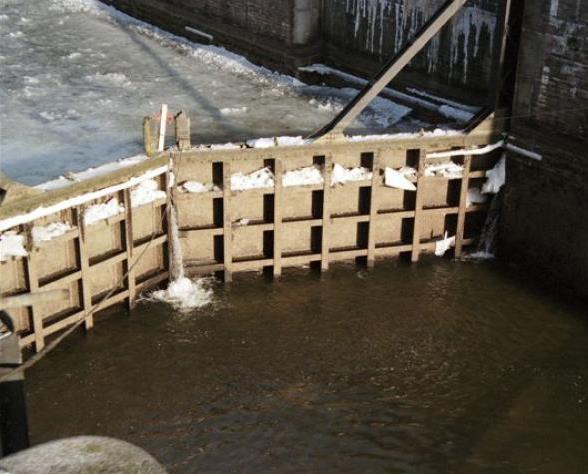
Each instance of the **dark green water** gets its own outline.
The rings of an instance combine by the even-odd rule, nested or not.
[[[322,279],[298,273],[277,284],[250,277],[236,283],[229,289],[217,288],[215,309],[178,316],[164,305],[142,304],[130,317],[123,313],[111,313],[90,334],[74,336],[27,374],[30,424],[34,443],[71,435],[96,434],[119,437],[147,449],[173,472],[341,473],[585,473],[588,469],[588,317],[583,307],[556,300],[517,279],[496,263],[475,264],[435,260],[412,266],[383,264],[369,274],[348,266],[336,269]]]

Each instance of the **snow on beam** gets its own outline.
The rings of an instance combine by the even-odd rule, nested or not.
[[[503,148],[505,146],[505,142],[502,140],[498,142],[481,148],[467,149],[455,150],[444,152],[427,153],[427,158],[445,158],[457,156],[463,156],[480,155],[487,154],[497,149]]]
[[[30,212],[5,219],[0,221],[0,232],[56,213],[112,194],[125,189],[130,188],[139,184],[146,180],[150,180],[167,172],[168,168],[166,165],[158,168],[151,170],[140,176],[132,178],[126,182],[121,184],[105,188],[68,199],[48,207],[40,207]]]

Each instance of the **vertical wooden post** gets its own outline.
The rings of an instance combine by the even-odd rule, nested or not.
[[[223,259],[224,263],[224,279],[225,283],[230,283],[232,280],[232,246],[233,236],[231,210],[231,199],[232,195],[231,184],[231,164],[228,160],[223,162],[223,245],[224,255]]]
[[[173,256],[172,248],[173,242],[173,237],[172,233],[173,231],[171,223],[172,221],[172,215],[171,217],[173,203],[172,200],[172,191],[173,193],[172,185],[176,178],[172,175],[171,162],[165,175],[165,188],[167,196],[166,205],[162,214],[162,217],[164,217],[165,227],[163,230],[167,235],[167,240],[168,244],[164,248],[164,260],[167,255],[167,268],[169,275],[169,279],[172,280]]]
[[[282,274],[282,229],[283,225],[282,221],[283,205],[283,184],[282,180],[283,172],[283,162],[279,159],[274,159],[274,213],[273,218],[274,222],[273,243],[273,259],[274,257],[273,274],[274,278],[280,278]]]
[[[165,145],[165,139],[167,123],[168,108],[167,104],[161,104],[160,121],[159,135],[158,144],[158,152],[163,152]]]
[[[84,324],[86,330],[91,330],[94,324],[93,315],[91,314],[92,308],[92,297],[90,287],[90,272],[89,257],[87,249],[86,230],[83,219],[83,210],[78,206],[74,211],[75,221],[78,227],[79,234],[76,240],[80,263],[82,296],[81,301],[83,305],[85,322]]]
[[[457,223],[456,238],[455,257],[457,258],[462,257],[464,236],[465,222],[467,210],[467,201],[469,185],[469,178],[471,167],[471,156],[464,156],[463,177],[461,182],[459,206]]]
[[[323,174],[324,181],[323,194],[323,203],[322,228],[321,251],[321,272],[325,272],[329,270],[330,234],[329,230],[331,219],[330,201],[331,195],[331,186],[332,162],[332,156],[328,154],[325,158]]]
[[[133,267],[134,240],[133,231],[133,216],[131,194],[131,190],[128,188],[123,191],[124,195],[125,217],[124,227],[125,229],[125,238],[127,258],[126,260],[127,264],[126,268],[127,272],[128,305],[128,309],[131,310],[135,307],[136,291],[136,273]]]
[[[367,263],[368,268],[373,268],[375,265],[376,235],[376,222],[378,209],[377,200],[377,195],[379,188],[380,180],[379,152],[376,152],[373,157],[372,170],[371,195],[370,198],[370,215],[368,233],[368,240]]]
[[[32,234],[33,223],[26,228],[29,252],[26,262],[26,274],[28,282],[28,290],[30,293],[34,293],[38,292],[39,288],[38,276],[36,268],[36,262],[34,244]],[[33,304],[29,309],[32,321],[35,340],[35,351],[38,352],[44,348],[45,344],[44,336],[43,319],[35,305]]]
[[[418,262],[420,255],[420,245],[421,223],[423,217],[422,208],[423,210],[424,192],[424,185],[426,180],[425,173],[426,150],[420,149],[419,151],[417,177],[417,187],[415,201],[415,210],[413,232],[412,253],[411,258],[412,262]]]

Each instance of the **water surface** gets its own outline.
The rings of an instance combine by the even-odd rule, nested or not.
[[[123,312],[110,312],[89,335],[77,334],[26,374],[31,434],[35,443],[69,435],[94,434],[114,436],[144,446],[172,472],[338,473],[585,473],[588,462],[588,324],[584,309],[553,298],[515,278],[511,271],[495,263],[474,264],[432,259],[413,266],[385,262],[370,273],[347,266],[339,267],[321,279],[300,271],[286,275],[282,284],[242,276],[229,289],[215,288],[215,307],[188,314],[176,314],[164,305],[142,304],[129,316]]]

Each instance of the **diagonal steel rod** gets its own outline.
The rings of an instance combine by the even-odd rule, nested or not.
[[[468,0],[448,0],[423,26],[419,32],[395,55],[386,63],[382,69],[330,123],[309,137],[311,139],[318,139],[328,134],[341,134],[401,71],[444,25],[446,25]]]

